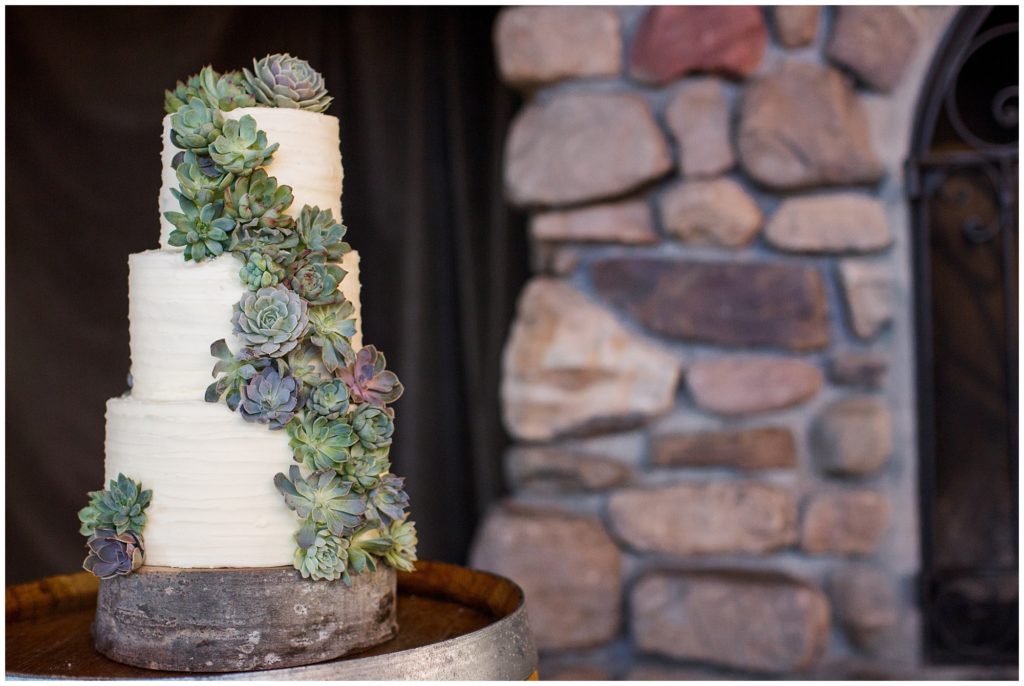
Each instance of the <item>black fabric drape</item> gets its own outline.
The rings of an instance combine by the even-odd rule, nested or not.
[[[365,339],[381,348],[407,388],[397,410],[394,471],[406,477],[424,557],[462,561],[478,516],[501,491],[500,455],[506,441],[496,404],[500,354],[516,296],[527,273],[522,220],[506,211],[499,188],[502,141],[516,102],[497,81],[490,42],[494,8],[113,8],[7,8],[7,392],[7,583],[76,569],[84,555],[75,516],[88,491],[102,486],[104,400],[124,392],[129,362],[127,319],[127,255],[156,246],[162,90],[210,61],[221,70],[241,67],[269,52],[292,52],[322,70],[335,100],[329,113],[340,117],[345,172],[344,215],[349,241],[361,252]]]

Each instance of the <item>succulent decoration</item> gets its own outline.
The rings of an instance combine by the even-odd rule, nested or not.
[[[403,387],[375,347],[353,348],[356,324],[353,305],[339,289],[347,274],[338,262],[352,249],[345,240],[346,228],[328,209],[305,205],[295,211],[293,189],[272,176],[268,167],[278,149],[249,113],[235,120],[222,114],[240,107],[277,107],[322,112],[331,104],[322,76],[305,61],[282,53],[253,61],[253,69],[220,73],[209,65],[165,93],[165,109],[171,116],[171,143],[182,150],[172,161],[179,188],[173,191],[183,211],[164,213],[174,228],[168,242],[184,249],[185,259],[198,262],[230,252],[240,259],[239,281],[244,289],[231,317],[233,334],[242,347],[233,353],[224,339],[212,343],[214,382],[205,390],[207,402],[223,402],[245,420],[286,432],[296,465],[274,477],[275,485],[299,521],[293,565],[305,579],[350,581],[350,575],[375,570],[380,562],[410,572],[416,559],[416,532],[406,513],[409,501],[402,479],[390,473],[389,453],[394,430],[394,411],[388,406],[401,396]],[[109,513],[117,509],[119,522],[138,520],[145,505],[136,508],[119,489],[119,494],[83,510],[83,533],[90,536],[90,568],[104,574],[121,574],[139,566],[142,554],[141,529],[119,528]],[[117,488],[131,493],[127,483]]]
[[[152,499],[152,490],[143,490],[142,485],[120,473],[117,478],[110,481],[106,489],[89,493],[89,504],[77,513],[81,522],[80,533],[88,537],[86,546],[89,551],[83,566],[86,570],[103,579],[130,573],[140,567],[144,560],[144,548],[142,535],[146,522],[146,511]]]

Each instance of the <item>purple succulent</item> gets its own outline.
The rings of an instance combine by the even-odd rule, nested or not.
[[[142,539],[130,530],[118,535],[113,529],[97,529],[87,540],[88,555],[83,564],[84,569],[102,579],[109,579],[119,575],[126,575],[136,570],[143,564],[144,552]]]
[[[347,367],[339,368],[337,374],[348,387],[351,399],[355,402],[382,407],[397,400],[403,393],[404,387],[393,372],[386,370],[385,354],[378,352],[373,345],[362,348],[357,354],[355,361]]]
[[[295,378],[288,376],[281,376],[274,367],[267,367],[240,388],[240,397],[239,411],[244,419],[248,421],[269,424],[269,429],[281,429],[287,424],[301,407],[298,391],[299,385]]]

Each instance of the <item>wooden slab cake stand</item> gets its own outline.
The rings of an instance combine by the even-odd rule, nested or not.
[[[398,633],[382,643],[338,658],[303,666],[283,667],[281,662],[263,660],[254,670],[201,675],[205,678],[257,680],[302,679],[325,680],[519,680],[536,677],[537,654],[528,627],[522,591],[516,584],[502,577],[449,564],[420,561],[414,573],[397,573],[397,603],[392,606],[392,618],[397,619]],[[97,615],[98,579],[82,571],[6,588],[6,678],[152,679],[183,678],[189,672],[146,669],[111,660],[95,649],[89,629]],[[279,607],[276,612],[260,607],[259,641],[246,636],[239,642],[228,641],[243,656],[268,655],[259,645],[273,635],[286,635],[288,625],[299,630]],[[237,615],[242,607],[257,605],[239,597],[231,612]],[[211,627],[205,638],[215,643],[225,635]],[[323,584],[317,589],[327,591],[343,584]],[[301,616],[294,603],[290,608],[296,618]],[[365,579],[373,586],[382,579]],[[137,575],[138,581],[150,583],[144,576]],[[125,620],[114,611],[115,620]],[[151,594],[150,602],[160,602]]]

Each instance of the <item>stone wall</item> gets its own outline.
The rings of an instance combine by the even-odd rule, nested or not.
[[[905,676],[920,666],[920,630],[914,590],[918,562],[909,229],[901,167],[924,72],[952,10],[944,8],[688,7],[625,8],[533,7],[504,10],[494,28],[502,79],[527,98],[507,137],[505,179],[508,200],[528,213],[536,274],[523,291],[506,349],[501,393],[506,427],[516,443],[503,458],[513,496],[489,514],[472,549],[472,565],[508,575],[524,586],[545,677],[657,679],[755,675]]]

